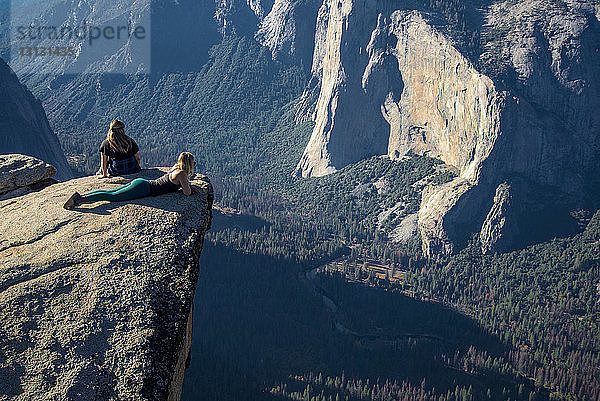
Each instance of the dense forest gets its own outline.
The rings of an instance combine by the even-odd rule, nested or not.
[[[399,292],[348,284],[339,276],[321,277],[322,283],[346,312],[346,324],[357,330],[366,327],[376,333],[359,339],[340,332],[334,325],[330,314],[309,286],[297,276],[303,266],[284,259],[235,251],[221,244],[207,242],[202,255],[202,268],[195,299],[193,352],[190,367],[186,373],[183,399],[223,400],[292,399],[406,400],[441,399],[546,399],[548,392],[517,372],[505,357],[506,347],[498,337],[489,334],[470,318],[443,305],[417,300]],[[377,336],[383,331],[393,331],[394,339],[379,340]]]
[[[446,263],[425,263],[421,272],[412,272],[406,281],[424,294],[439,297],[480,322],[489,331],[513,347],[508,356],[512,365],[538,385],[547,387],[563,395],[570,395],[578,399],[599,399],[600,392],[600,213],[596,213],[584,232],[570,239],[558,239],[507,254],[484,258],[474,244]]]
[[[598,399],[599,378],[600,246],[600,212],[593,217],[584,232],[571,238],[555,240],[503,255],[482,256],[476,236],[465,250],[450,259],[425,260],[420,257],[418,238],[399,244],[390,242],[386,224],[378,225],[377,215],[397,199],[405,200],[407,211],[390,218],[401,219],[417,207],[419,200],[414,184],[426,178],[430,182],[451,178],[451,173],[434,168],[440,164],[430,159],[413,157],[397,163],[381,158],[369,159],[327,177],[294,183],[296,191],[290,191],[285,184],[260,191],[261,181],[248,181],[244,186],[242,178],[220,181],[217,198],[222,204],[239,210],[241,214],[217,214],[214,227],[206,239],[223,252],[234,252],[246,255],[236,267],[242,275],[255,268],[252,255],[262,255],[277,261],[284,270],[292,270],[288,285],[299,286],[298,273],[344,255],[349,260],[370,257],[405,271],[404,280],[399,283],[376,283],[376,287],[349,283],[346,276],[338,274],[319,276],[324,292],[339,305],[343,305],[344,320],[352,330],[371,337],[386,332],[384,344],[365,344],[362,337],[340,335],[332,321],[323,323],[330,331],[325,336],[353,343],[352,347],[369,349],[372,360],[353,372],[348,386],[356,389],[333,388],[316,379],[319,375],[334,381],[344,373],[350,374],[349,363],[334,371],[310,366],[281,372],[279,382],[260,379],[256,388],[269,389],[271,395],[293,399],[404,399],[467,399],[480,399],[489,392],[492,399],[544,399],[551,394],[558,399]],[[462,345],[462,349],[419,351],[420,355],[432,355],[446,367],[466,372],[478,380],[468,380],[457,387],[456,383],[434,384],[449,373],[423,373],[410,361],[411,369],[394,377],[393,369],[370,373],[378,353],[389,353],[390,336],[419,332],[423,333],[442,332],[440,337]],[[405,315],[416,313],[408,322],[428,325],[418,308],[437,307],[434,328],[410,328]],[[387,175],[391,177],[404,177],[390,193],[378,193],[374,184]],[[471,322],[479,331],[458,342],[468,332],[461,326],[456,333],[448,333],[448,327],[456,328],[456,316]],[[506,378],[501,389],[478,382],[487,375]],[[432,339],[410,338],[407,342],[419,347]],[[404,350],[400,354],[405,358],[408,352],[393,341],[391,348]],[[228,263],[216,257],[216,265],[222,270]],[[274,323],[281,336],[291,335]],[[402,307],[407,298],[414,300],[410,307]],[[258,298],[271,291],[258,291],[253,294]],[[230,352],[235,367],[239,355]],[[212,259],[206,262],[207,270],[214,263]],[[253,330],[255,323],[248,323],[247,329]],[[401,388],[402,398],[394,395]],[[248,298],[238,304],[250,304]],[[245,286],[254,280],[244,280]]]

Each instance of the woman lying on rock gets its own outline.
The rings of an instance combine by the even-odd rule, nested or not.
[[[84,195],[75,192],[67,201],[64,205],[64,209],[70,209],[81,204],[102,201],[128,201],[149,196],[156,196],[167,193],[175,192],[181,187],[186,197],[199,190],[191,186],[189,180],[193,173],[195,163],[193,155],[187,152],[183,152],[179,156],[177,163],[171,168],[170,172],[155,180],[149,180],[142,178],[137,178],[127,184],[111,190],[96,190]]]
[[[112,120],[106,139],[101,144],[99,151],[101,155],[101,165],[97,174],[104,177],[125,175],[137,173],[141,170],[140,165],[139,147],[135,141],[125,134],[124,123],[119,120]]]

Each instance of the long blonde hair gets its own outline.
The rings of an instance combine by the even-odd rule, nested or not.
[[[132,147],[132,139],[125,134],[124,123],[121,121],[116,119],[111,122],[109,130],[107,134],[107,139],[109,144],[114,151],[121,153],[127,153]]]
[[[179,155],[177,163],[171,168],[171,171],[177,170],[181,170],[186,174],[188,178],[191,178],[194,173],[194,165],[195,167],[194,157],[191,153],[187,152],[183,152]]]

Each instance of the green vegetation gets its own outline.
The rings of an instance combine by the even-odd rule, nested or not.
[[[569,239],[559,239],[518,251],[496,256],[481,256],[476,240],[462,253],[442,264],[426,263],[421,272],[415,271],[408,275],[407,283],[424,295],[438,297],[462,310],[512,347],[509,356],[512,365],[539,385],[549,388],[564,396],[569,395],[576,399],[599,399],[600,390],[600,212],[597,212],[584,232]]]
[[[126,76],[82,74],[61,89],[67,102],[56,104],[56,110],[51,111],[54,128],[67,156],[80,156],[81,163],[73,166],[79,172],[88,174],[98,169],[98,146],[106,134],[110,121],[117,116],[126,122],[126,130],[139,144],[144,165],[172,165],[180,151],[186,150],[196,155],[199,169],[214,174],[238,175],[255,172],[263,161],[280,152],[301,151],[298,146],[307,140],[306,128],[297,127],[304,135],[289,135],[289,140],[281,140],[292,129],[278,125],[284,107],[300,95],[308,78],[300,67],[284,66],[272,61],[269,50],[259,46],[254,40],[230,35],[211,49],[209,62],[196,73],[171,73],[158,76]],[[55,90],[40,94],[42,99],[55,95]],[[269,132],[277,131],[277,138]]]
[[[432,262],[418,257],[418,243],[391,245],[385,233],[376,229],[378,213],[400,199],[417,206],[420,197],[412,185],[427,176],[433,181],[452,178],[443,170],[436,172],[436,161],[415,157],[398,162],[373,157],[325,178],[309,180],[286,179],[276,187],[266,180],[244,181],[243,176],[219,182],[217,199],[223,204],[262,218],[252,229],[218,220],[207,236],[208,246],[220,249],[207,255],[206,267],[217,266],[225,282],[217,285],[236,297],[243,293],[235,305],[269,302],[285,303],[296,312],[319,317],[319,325],[308,331],[319,338],[307,341],[314,345],[299,353],[285,347],[274,352],[268,343],[258,350],[260,356],[247,356],[243,350],[221,350],[229,358],[225,376],[254,372],[254,376],[237,390],[245,394],[253,388],[265,399],[364,400],[545,399],[597,399],[599,394],[600,338],[600,211],[593,218],[584,232],[568,239],[558,239],[502,255],[483,256],[476,237],[460,255]],[[374,288],[349,283],[338,274],[316,276],[324,292],[301,291],[297,273],[338,257],[346,246],[351,246],[350,261],[368,257],[394,265],[405,271],[405,282]],[[280,318],[300,322],[291,312],[272,306],[274,343],[298,329],[282,328]],[[390,193],[377,193],[373,184],[381,178],[404,177]],[[315,360],[299,362],[293,355],[314,355],[315,346],[325,355],[336,354],[343,361]],[[246,367],[269,354],[268,366],[280,368],[267,373]],[[333,316],[320,301],[320,294],[326,294],[342,310]],[[255,290],[254,269],[261,271],[260,286],[283,286],[281,299],[272,288]],[[334,326],[340,321],[357,335],[342,335]],[[368,359],[353,366],[355,353],[366,352]],[[239,330],[253,330],[259,323],[245,320]],[[234,275],[244,276],[239,288],[230,286]],[[227,255],[232,252],[241,258],[234,264]],[[461,372],[467,377],[459,380],[451,372]],[[213,288],[212,277],[201,285]],[[270,280],[286,271],[286,279]],[[229,338],[225,330],[214,338]],[[431,338],[440,338],[447,343],[442,346]],[[390,355],[395,362],[379,360]],[[313,327],[302,319],[301,327]],[[212,349],[213,343],[204,345],[203,350]],[[215,323],[203,321],[202,328]],[[324,338],[331,342],[317,346]]]
[[[371,328],[377,335],[380,325],[386,332],[422,334],[422,337],[400,337],[393,341],[360,339],[340,333],[334,326],[331,314],[323,306],[322,301],[297,274],[304,266],[282,259],[236,251],[226,246],[207,241],[201,257],[202,268],[196,292],[191,367],[186,371],[183,399],[222,400],[346,399],[351,400],[440,400],[455,400],[469,393],[472,399],[515,400],[546,399],[548,394],[528,380],[516,374],[504,357],[505,350],[498,338],[487,333],[468,317],[440,305],[416,300],[399,293],[356,285],[349,286],[338,276],[322,277],[323,282],[348,314],[347,326]],[[492,361],[489,369],[480,368],[476,358],[482,355]]]
[[[248,231],[235,227],[225,227],[207,234],[213,240],[249,253],[261,253],[302,263],[329,258],[351,245],[359,246],[362,252],[379,260],[397,259],[395,247],[390,245],[385,231],[376,229],[378,214],[401,201],[405,206],[391,218],[397,220],[417,211],[421,200],[420,185],[414,185],[426,179],[441,182],[451,177],[438,160],[415,156],[401,161],[392,161],[387,158],[376,157],[357,163],[329,176],[310,180],[293,178],[287,173],[277,182],[277,176],[269,177],[267,173],[260,177],[222,177],[215,184],[217,202],[246,214],[257,216],[270,223],[257,231]],[[375,185],[378,181],[386,183],[380,194]],[[390,229],[396,226],[391,223],[384,227]]]

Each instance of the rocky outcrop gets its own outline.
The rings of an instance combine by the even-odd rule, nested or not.
[[[0,120],[0,153],[20,153],[36,157],[56,167],[56,178],[63,180],[71,178],[72,174],[56,136],[50,127],[47,117],[39,101],[19,81],[16,75],[4,61],[0,59],[0,90],[3,94],[0,98],[0,115],[4,116]]]
[[[269,48],[274,59],[290,63],[303,64],[308,70],[311,64],[314,42],[316,14],[322,0],[215,0],[215,17],[223,32],[235,32],[242,35],[253,36],[260,44]]]
[[[38,159],[29,156],[17,154],[9,154],[5,155],[0,155],[0,199],[12,197],[21,195],[36,189],[40,189],[50,184],[57,183],[52,178],[56,173],[56,169],[52,166]]]
[[[259,20],[263,20],[266,15],[273,7],[274,0],[246,0],[247,4],[254,13],[258,18]]]
[[[88,400],[126,399],[131,400],[178,400],[191,341],[191,314],[204,233],[211,226],[212,187],[205,177],[196,178],[193,183],[202,188],[201,193],[186,197],[180,193],[145,198],[125,203],[101,203],[85,205],[66,211],[61,205],[75,191],[82,193],[101,188],[113,188],[135,177],[102,179],[96,177],[86,177],[52,185],[37,192],[0,202],[0,328],[0,398],[19,400],[53,399]],[[140,176],[153,178],[163,173],[159,169],[143,170]]]
[[[297,174],[306,177],[323,175],[374,154],[386,154],[396,159],[410,152],[437,157],[458,170],[460,176],[452,183],[427,190],[419,215],[419,226],[426,254],[451,253],[472,231],[480,231],[486,217],[499,209],[491,210],[496,188],[509,177],[518,176],[535,184],[552,189],[575,205],[581,200],[586,173],[599,167],[597,151],[600,137],[600,91],[596,77],[600,72],[600,27],[591,1],[567,2],[565,6],[546,2],[499,2],[488,10],[483,30],[486,43],[479,64],[475,64],[455,47],[443,18],[409,2],[326,0],[319,12],[313,66],[314,78],[311,87],[320,91],[314,110],[315,128],[297,168]],[[502,218],[491,218],[483,232],[503,231],[488,225],[501,224]],[[490,71],[488,77],[480,71]]]
[[[270,9],[269,7],[272,3],[272,0],[263,1],[259,0],[214,0],[215,8],[214,17],[221,28],[222,33],[236,33],[242,35],[250,35],[256,32],[259,23]],[[211,7],[208,1],[203,7]]]
[[[484,222],[480,234],[480,238],[482,253],[487,254],[497,252],[502,252],[510,249],[519,235],[519,229],[517,223],[518,216],[516,214],[516,209],[513,203],[514,201],[512,197],[510,184],[506,182],[499,185],[496,191],[493,205]]]
[[[273,58],[290,63],[298,63],[310,69],[313,56],[316,17],[320,4],[320,0],[304,0],[299,2],[294,0],[275,0],[271,10],[261,22],[255,37],[262,45],[270,48]]]
[[[429,186],[424,189],[421,206],[418,215],[418,222],[419,230],[423,239],[423,250],[425,254],[430,256],[453,253],[454,248],[453,237],[460,237],[464,230],[465,222],[462,217],[467,214],[473,213],[468,201],[474,187],[465,179],[459,177],[454,180],[440,186]]]

